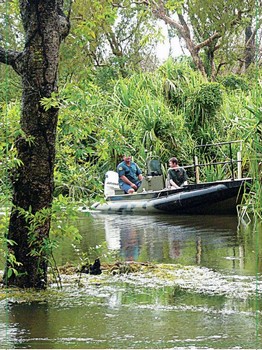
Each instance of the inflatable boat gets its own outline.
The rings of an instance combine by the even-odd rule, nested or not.
[[[229,180],[199,184],[191,184],[181,188],[177,189],[147,190],[132,194],[125,194],[121,193],[107,196],[104,203],[96,203],[92,206],[92,210],[95,210],[110,213],[125,213],[132,212],[136,213],[157,212],[165,212],[175,214],[235,214],[237,210],[237,205],[241,203],[242,196],[247,185],[252,181],[249,177],[245,179]]]
[[[199,164],[195,156],[193,165],[195,177],[194,183],[176,189],[168,188],[167,184],[164,178],[160,162],[155,159],[150,159],[147,163],[147,172],[138,191],[132,194],[126,194],[120,190],[118,183],[118,174],[113,171],[108,171],[105,176],[104,189],[105,200],[92,205],[92,210],[109,213],[146,213],[163,212],[175,214],[237,214],[237,207],[241,202],[244,192],[248,192],[252,181],[251,178],[242,178],[240,157],[236,160],[233,159],[232,152],[232,144],[240,141],[232,141],[223,143],[206,145],[199,147],[218,146],[229,146],[230,155],[225,162],[214,162],[211,166],[224,165],[229,167],[230,179],[207,182],[200,182],[198,173],[200,166],[210,166],[210,164]],[[237,163],[237,169],[234,169],[234,163]]]

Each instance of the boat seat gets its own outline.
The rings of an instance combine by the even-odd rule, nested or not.
[[[147,175],[150,176],[158,176],[162,175],[161,164],[159,160],[157,159],[151,159],[147,161]]]
[[[115,189],[115,195],[121,195],[126,193],[122,190],[123,189],[118,188],[119,189]]]
[[[142,183],[137,192],[138,193],[140,193],[144,191],[158,191],[163,189],[164,187],[164,180],[163,175],[159,175],[157,176],[147,176],[143,178]]]

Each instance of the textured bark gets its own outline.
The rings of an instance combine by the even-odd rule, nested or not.
[[[21,212],[20,208],[34,214],[41,210],[51,207],[54,184],[53,175],[54,171],[56,131],[58,114],[58,109],[54,108],[45,111],[41,104],[41,99],[50,97],[52,93],[57,92],[57,76],[60,42],[69,33],[69,23],[62,11],[62,2],[55,0],[20,0],[20,11],[26,35],[26,40],[23,52],[19,53],[6,52],[4,63],[10,64],[21,75],[23,93],[22,97],[21,128],[24,134],[15,141],[19,159],[23,162],[22,166],[18,167],[13,174],[13,207],[11,212],[8,239],[14,241],[16,245],[10,245],[9,250],[22,265],[14,266],[7,260],[5,275],[6,284],[21,287],[45,288],[47,281],[47,253],[44,247],[45,240],[49,238],[50,220],[49,215],[33,230],[28,229],[28,224]],[[8,279],[7,272],[13,266],[18,271],[18,275],[13,274]]]
[[[245,30],[245,70],[247,70],[250,65],[255,62],[255,56],[256,48],[255,37],[256,31],[252,31],[252,30],[251,26],[247,26]]]

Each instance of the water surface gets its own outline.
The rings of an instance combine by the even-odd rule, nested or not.
[[[10,297],[0,303],[0,326],[1,346],[11,348],[120,348],[250,348],[255,349],[261,347],[262,339],[262,298],[261,229],[244,228],[238,229],[238,223],[235,217],[196,216],[174,217],[167,215],[148,216],[104,215],[81,215],[78,225],[84,240],[73,246],[66,240],[56,254],[57,264],[62,265],[72,261],[78,264],[83,252],[92,250],[101,254],[100,258],[103,263],[106,251],[113,253],[121,261],[132,261],[165,264],[157,274],[150,270],[143,274],[104,275],[96,276],[82,275],[80,283],[75,276],[68,276],[63,280],[64,288],[59,292],[53,284],[38,302],[20,301]]]

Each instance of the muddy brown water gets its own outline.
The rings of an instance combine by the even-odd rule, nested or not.
[[[56,253],[56,259],[59,266],[71,262],[78,263],[84,252],[93,249],[103,262],[106,254],[114,255],[119,260],[164,264],[155,276],[151,271],[144,274],[126,274],[107,276],[82,276],[80,286],[73,275],[63,280],[63,289],[58,291],[55,284],[51,285],[44,297],[34,301],[22,300],[8,295],[0,303],[0,348],[47,349],[130,348],[139,349],[166,348],[170,349],[179,348],[232,348],[254,349],[262,347],[262,233],[260,225],[239,226],[236,217],[196,216],[175,217],[168,215],[143,216],[84,214],[79,218],[78,226],[83,237],[82,241],[73,245],[65,239]]]

